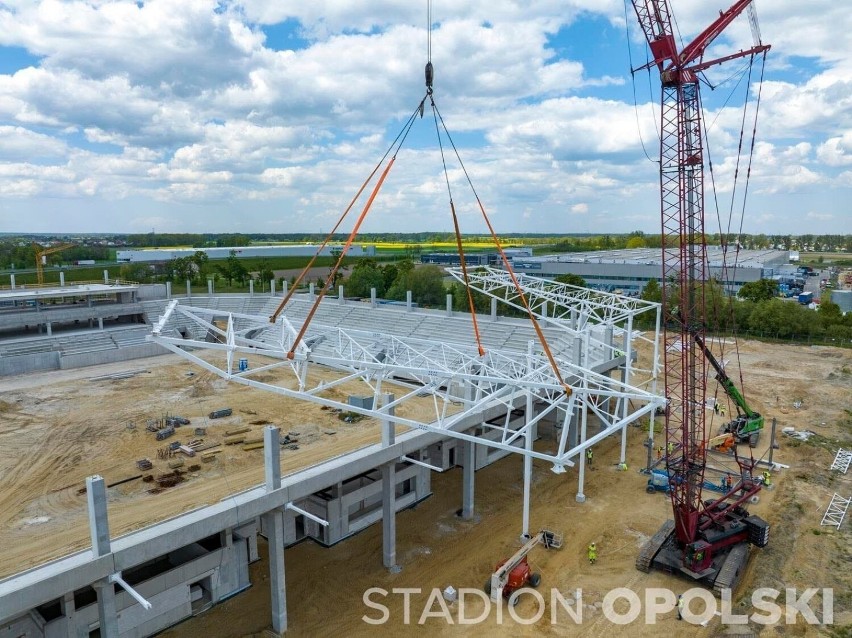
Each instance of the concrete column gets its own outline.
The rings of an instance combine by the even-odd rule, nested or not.
[[[344,287],[341,283],[338,288],[338,300],[340,305],[344,305],[345,302],[344,297]]]
[[[119,634],[116,610],[114,585],[107,579],[102,579],[92,584],[97,596],[97,603],[100,628],[100,636],[103,638],[118,638]]]
[[[284,554],[284,531],[283,512],[278,508],[265,514],[265,526],[267,533],[269,557],[272,625],[273,631],[280,635],[287,630],[287,617]],[[274,426],[265,426],[264,431],[264,451],[265,485],[267,492],[281,488],[280,448],[280,430]]]
[[[541,313],[542,317],[548,317],[549,307],[548,308],[549,305],[547,301],[543,301],[545,302],[542,304]]]
[[[104,282],[106,284],[110,283],[109,282],[109,274],[107,269],[103,270]]]
[[[451,317],[453,313],[453,298],[452,294],[446,294],[446,316]]]
[[[11,288],[14,289],[16,288],[15,278],[15,274],[11,274],[10,276]]]
[[[401,570],[396,563],[396,523],[395,519],[396,511],[395,501],[396,497],[396,490],[395,471],[396,461],[394,460],[382,466],[382,502],[383,514],[382,518],[383,526],[383,565],[394,574]]]
[[[313,301],[315,297],[315,284],[310,282],[309,287],[309,296],[311,301]]]
[[[100,317],[98,319],[98,326],[99,330],[103,330],[103,319],[104,318]]]
[[[166,284],[166,297],[167,299],[171,299],[172,291],[171,281],[167,281]]]
[[[214,292],[214,287],[212,278],[207,280],[208,288],[208,296],[213,296]]]
[[[52,336],[52,326],[51,322],[47,322],[46,325],[47,336]]]
[[[622,381],[625,385],[629,385],[631,381],[632,351],[632,315],[628,317],[623,343],[623,348],[625,355],[625,363],[622,369]],[[620,460],[622,464],[626,462],[627,434],[627,427],[623,427],[621,435]],[[621,417],[626,418],[628,414],[628,403],[626,399],[622,399],[622,410]]]
[[[265,483],[267,491],[271,491],[280,488],[281,484],[280,451],[280,429],[274,426],[268,425],[264,427],[264,453]]]
[[[572,329],[577,330],[578,317],[578,313],[575,307],[570,309],[569,327]]]
[[[412,293],[409,289],[409,291],[406,291],[406,306],[408,312],[412,311]]]
[[[95,475],[86,478],[87,498],[90,530],[93,556],[98,558],[111,552],[107,510],[106,489],[105,480],[101,476]],[[118,627],[115,604],[114,586],[106,578],[93,584],[97,594],[98,608],[100,627],[100,634],[106,638],[118,638]]]
[[[60,271],[59,274],[60,283],[60,287],[64,287],[65,286],[65,282],[64,271]]]
[[[529,527],[530,495],[531,490],[532,458],[527,453],[523,460],[523,509],[522,536],[525,538],[530,538]],[[525,420],[528,424],[533,417],[533,408],[532,393],[527,391],[525,416]],[[528,427],[525,436],[525,450],[532,451],[533,432],[532,428]]]
[[[249,295],[252,296],[254,295],[254,281],[255,280],[251,279],[249,281]]]
[[[276,293],[276,281],[273,277],[270,281],[270,297],[274,297]]]
[[[371,308],[375,309],[377,305],[377,293],[376,288],[371,288],[370,291],[371,304]]]
[[[111,552],[107,512],[106,487],[104,480],[100,475],[94,475],[86,478],[87,497],[89,520],[93,554],[96,558]]]
[[[187,298],[191,298],[191,283],[189,279],[187,279],[186,282],[186,294]]]
[[[66,619],[66,630],[65,635],[69,638],[77,638],[78,634],[75,615],[76,611],[73,592],[66,592],[63,597],[59,599],[61,613]]]
[[[578,490],[575,501],[581,503],[585,502],[586,498],[583,492],[584,487],[585,469],[585,461],[586,455],[584,450],[580,455],[579,465]],[[578,407],[581,411],[580,420],[580,444],[584,443],[586,439],[587,427],[587,411],[586,407],[578,403]]]
[[[463,470],[463,491],[462,518],[468,520],[472,518],[474,514],[475,482],[475,451],[476,444],[471,441],[463,441],[461,446]]]
[[[286,295],[288,291],[288,283],[285,279],[282,282],[282,296],[286,296]]]
[[[391,418],[382,421],[382,446],[387,447],[395,443],[395,425]],[[391,403],[395,400],[395,395],[391,393],[382,394],[382,406],[385,406]],[[393,417],[395,413],[395,409],[392,405],[387,412],[388,417]]]
[[[497,319],[497,299],[495,298],[491,298],[491,318],[496,321]]]

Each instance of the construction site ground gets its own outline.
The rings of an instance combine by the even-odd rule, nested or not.
[[[716,616],[704,627],[677,620],[673,611],[659,617],[657,625],[645,625],[644,614],[626,627],[607,620],[600,606],[607,592],[622,586],[643,595],[649,587],[686,591],[693,584],[673,575],[637,572],[633,566],[637,551],[671,513],[667,496],[645,493],[646,428],[628,427],[628,470],[617,470],[619,436],[596,445],[593,468],[586,473],[585,503],[576,503],[577,467],[557,476],[547,464],[534,462],[530,532],[545,528],[565,533],[562,550],[534,549],[528,560],[542,576],[543,617],[529,625],[516,622],[503,604],[500,622],[496,603],[482,622],[459,626],[459,603],[448,604],[452,625],[434,600],[424,628],[418,622],[434,588],[482,588],[498,561],[511,555],[522,543],[522,459],[513,455],[476,473],[475,519],[466,522],[456,515],[461,503],[461,470],[432,474],[433,496],[397,517],[397,574],[382,568],[382,525],[376,525],[329,549],[306,540],[285,552],[289,635],[410,635],[426,630],[431,635],[505,635],[602,636],[615,631],[631,636],[713,636],[746,629],[724,626]],[[158,459],[155,451],[176,438],[186,443],[198,425],[220,440],[226,429],[249,426],[257,437],[266,421],[300,434],[300,449],[281,452],[284,473],[378,440],[378,430],[372,422],[346,423],[317,406],[227,383],[171,355],[119,364],[2,379],[0,399],[0,526],[8,549],[0,554],[0,578],[87,545],[89,536],[83,487],[86,475],[103,474],[108,484],[140,474],[168,472],[167,461]],[[819,524],[833,492],[852,497],[852,471],[845,478],[828,470],[838,447],[852,448],[852,350],[740,342],[746,396],[757,411],[778,421],[775,460],[790,467],[772,474],[773,486],[751,510],[771,523],[770,547],[753,551],[751,564],[734,598],[734,613],[751,614],[750,594],[757,587],[834,588],[834,628],[808,626],[799,615],[797,624],[762,628],[752,623],[747,630],[763,636],[817,636],[852,623],[852,522],[846,520],[840,530]],[[262,481],[262,451],[224,445],[217,461],[207,464],[184,458],[185,465],[200,464],[183,484],[149,495],[150,485],[136,479],[109,489],[110,526],[113,536],[219,499]],[[171,638],[203,635],[207,638],[264,635],[270,626],[268,567],[263,559],[251,565],[252,588],[164,633]],[[389,608],[385,624],[369,625],[363,618],[381,618],[381,611],[364,605],[364,592],[372,588],[419,588],[409,596],[410,618],[405,623],[403,594],[373,595],[372,600]],[[171,439],[156,443],[145,422],[168,413],[192,419]],[[564,610],[551,608],[551,587],[567,598],[582,590],[582,624],[577,624]],[[539,605],[525,597],[515,610],[520,618],[533,617]],[[486,607],[482,601],[469,597],[465,618],[478,618]],[[785,426],[816,433],[805,442],[782,435]],[[233,415],[220,421],[203,416],[225,406],[233,409]],[[584,548],[594,540],[598,547],[598,563],[589,565]],[[135,461],[147,456],[156,466],[149,472],[137,471]],[[766,455],[769,437],[764,435],[755,454]],[[536,445],[544,450],[553,443],[545,435]],[[342,386],[341,397],[364,390]],[[731,466],[731,459],[713,457],[713,463]],[[820,610],[821,593],[811,605]]]

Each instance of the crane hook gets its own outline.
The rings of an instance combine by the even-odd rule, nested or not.
[[[431,94],[434,74],[432,62],[428,61],[425,67],[425,81],[428,93]]]

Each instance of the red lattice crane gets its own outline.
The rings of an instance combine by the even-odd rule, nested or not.
[[[750,0],[740,0],[679,51],[672,27],[672,16],[668,0],[631,0],[654,59],[641,68],[658,67],[661,79],[660,170],[663,274],[664,358],[665,393],[669,401],[665,416],[667,463],[673,516],[648,543],[637,558],[637,568],[648,572],[652,566],[684,573],[717,589],[735,586],[748,557],[748,543],[763,547],[768,542],[768,523],[750,514],[741,506],[761,489],[751,474],[755,462],[739,462],[743,479],[721,498],[703,502],[702,491],[706,461],[705,424],[707,361],[698,343],[704,343],[704,283],[707,278],[706,241],[704,231],[704,154],[699,83],[699,72],[726,61],[765,53],[770,47],[761,43],[747,50],[704,61],[708,46],[737,17],[748,8],[754,32],[757,28]]]

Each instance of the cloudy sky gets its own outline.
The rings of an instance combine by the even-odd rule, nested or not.
[[[427,0],[179,0],[0,1],[0,232],[329,232],[425,95],[423,68],[427,58]],[[646,47],[631,7],[622,0],[433,0],[432,59],[435,69],[434,100],[497,232],[659,232],[656,119],[660,113],[656,71],[629,72],[646,61]],[[702,90],[714,176],[707,172],[707,229],[738,228],[746,190],[745,233],[852,233],[852,10],[838,0],[775,0],[756,4],[763,42],[773,45],[765,63],[731,62],[708,72]],[[423,119],[417,119],[361,230],[373,232],[453,229],[435,122],[428,108]],[[670,0],[680,37],[687,43],[727,6],[727,0]],[[449,184],[463,232],[480,233],[485,227],[459,163],[448,153]],[[752,47],[754,36],[744,15],[713,44],[708,57]],[[757,94],[761,96],[755,146],[749,158]],[[744,154],[736,159],[742,129]]]

